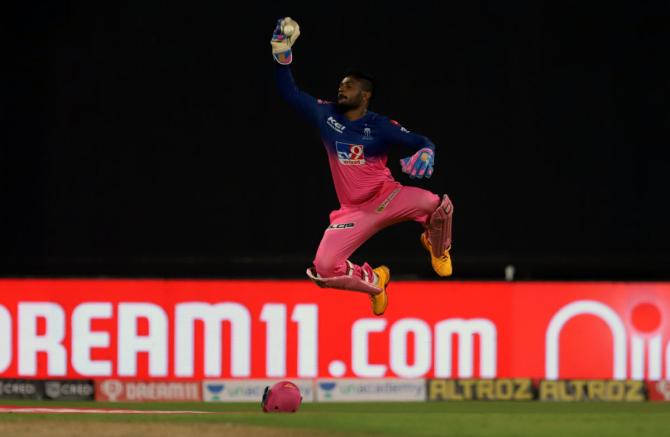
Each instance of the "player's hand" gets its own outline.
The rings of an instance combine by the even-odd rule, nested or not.
[[[271,39],[272,53],[274,58],[279,64],[286,65],[290,64],[292,61],[292,46],[300,35],[300,29],[298,23],[289,17],[279,18]]]
[[[410,178],[429,178],[433,175],[434,155],[434,151],[429,148],[422,148],[413,155],[400,160],[402,171],[410,176]]]

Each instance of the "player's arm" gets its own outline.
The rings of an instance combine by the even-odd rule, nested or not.
[[[276,76],[278,88],[281,96],[285,100],[312,123],[317,124],[319,117],[319,104],[316,98],[300,90],[297,86],[293,77],[289,66],[279,65],[276,68]]]
[[[389,120],[389,124],[385,128],[385,138],[391,144],[404,146],[409,148],[415,150],[414,154],[405,158],[400,161],[403,172],[408,174],[412,178],[431,178],[433,171],[435,148],[434,143],[424,136],[411,132],[393,120]]]
[[[304,116],[314,123],[318,120],[319,106],[317,99],[299,89],[296,84],[289,65],[292,61],[292,46],[300,34],[299,24],[289,17],[278,19],[271,41],[272,51],[273,57],[278,64],[276,67],[276,78],[279,91],[281,96],[292,106]]]

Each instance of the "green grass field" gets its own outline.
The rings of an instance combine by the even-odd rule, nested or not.
[[[0,435],[76,435],[98,429],[97,437],[105,435],[189,435],[196,437],[215,435],[243,435],[249,437],[257,435],[342,435],[413,436],[670,436],[670,403],[604,403],[478,402],[304,404],[297,414],[262,414],[258,404],[198,403],[116,403],[3,401],[4,405],[12,405],[49,407],[54,406],[100,408],[121,408],[155,410],[189,410],[222,412],[226,414],[204,415],[20,414],[16,413],[0,413]]]

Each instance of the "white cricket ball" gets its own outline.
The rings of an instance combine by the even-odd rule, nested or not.
[[[290,37],[293,33],[295,29],[294,28],[292,25],[285,25],[282,30],[284,35],[288,37]]]

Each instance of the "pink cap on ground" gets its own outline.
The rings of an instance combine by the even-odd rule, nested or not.
[[[262,407],[264,412],[295,412],[299,409],[302,399],[299,388],[293,383],[289,381],[281,381],[270,388],[266,387],[262,402]]]

